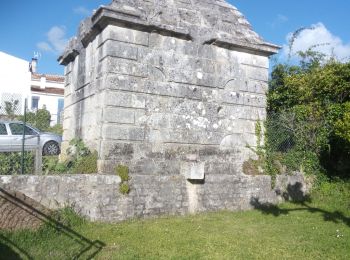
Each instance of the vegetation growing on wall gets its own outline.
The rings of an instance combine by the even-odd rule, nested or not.
[[[129,174],[129,169],[127,166],[123,165],[118,165],[115,170],[117,175],[121,178],[121,182],[119,187],[119,191],[123,194],[128,194],[130,191],[130,187],[128,183],[129,179],[130,179]]]

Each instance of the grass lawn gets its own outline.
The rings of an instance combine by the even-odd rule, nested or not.
[[[300,204],[286,203],[276,207],[263,208],[246,212],[221,212],[182,217],[167,217],[149,220],[136,220],[115,224],[91,223],[83,220],[68,212],[62,214],[61,221],[63,225],[55,228],[45,227],[35,233],[26,231],[13,233],[0,232],[0,259],[177,259],[350,259],[350,184],[341,184],[326,184],[318,191],[313,193],[311,201]]]

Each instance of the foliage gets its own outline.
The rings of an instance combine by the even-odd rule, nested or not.
[[[76,161],[72,170],[73,173],[86,174],[97,173],[97,165],[98,155],[96,151],[93,152],[81,157],[80,159]]]
[[[54,212],[52,218],[59,223],[58,227],[57,225],[55,226],[59,229],[61,229],[61,225],[69,228],[72,227],[76,227],[86,223],[86,220],[77,214],[72,207],[65,207]]]
[[[39,109],[33,112],[27,112],[26,115],[26,121],[34,127],[42,131],[48,131],[50,128],[51,115],[49,111],[44,108],[43,109]],[[17,118],[21,121],[24,121],[24,116],[20,116]]]
[[[62,135],[63,133],[63,126],[60,124],[55,124],[57,125],[51,126],[46,130],[49,132],[54,133],[58,135]]]
[[[340,116],[334,120],[335,134],[337,136],[343,139],[349,143],[350,143],[350,102],[345,102],[341,108],[340,107],[341,111]]]
[[[130,188],[128,183],[124,182],[122,182],[119,187],[119,189],[120,193],[125,195],[129,193],[130,192]]]
[[[81,158],[86,156],[90,154],[91,153],[84,143],[82,139],[77,138],[73,138],[69,143],[70,147],[67,149],[67,153],[71,158],[72,161],[79,161]]]
[[[6,114],[9,118],[13,120],[16,116],[16,112],[18,112],[19,106],[19,100],[13,100],[9,101],[5,101],[5,107],[4,109]]]
[[[308,174],[315,174],[321,177],[326,173],[330,177],[339,176],[350,178],[350,163],[348,159],[350,154],[350,63],[342,63],[337,61],[309,48],[307,51],[297,53],[301,59],[299,65],[279,64],[273,68],[269,84],[268,103],[268,115],[274,115],[267,118],[266,127],[266,152],[273,157],[277,154],[282,154],[281,163],[285,164],[289,170],[302,170]],[[285,146],[286,142],[289,142],[288,149],[280,149]]]
[[[119,186],[119,191],[124,195],[129,193],[130,191],[130,187],[128,183],[129,179],[130,179],[129,174],[129,169],[127,166],[123,165],[118,165],[115,170],[117,175],[121,178],[121,182]]]
[[[98,156],[97,152],[91,152],[85,144],[82,139],[74,138],[69,142],[70,146],[67,150],[68,159],[63,163],[67,168],[67,173],[97,173],[97,164]]]
[[[43,159],[43,173],[46,174],[56,174],[65,173],[69,170],[67,166],[64,162],[60,162],[58,156],[44,156]]]
[[[59,160],[58,156],[47,156],[43,157],[43,170],[45,174],[60,174],[64,173],[69,174],[69,173],[76,174],[84,174],[97,173],[97,166],[98,154],[96,151],[92,152],[85,146],[84,142],[80,139],[73,139],[70,143],[70,147],[67,149],[68,159],[64,161]]]
[[[127,166],[123,165],[119,165],[116,167],[116,171],[117,175],[121,178],[121,180],[125,182],[129,180],[129,168]]]
[[[20,174],[21,172],[21,153],[19,152],[4,152],[0,153],[0,175],[11,175]],[[28,174],[32,174],[34,171],[34,154],[31,152],[25,152],[24,155],[24,173]]]

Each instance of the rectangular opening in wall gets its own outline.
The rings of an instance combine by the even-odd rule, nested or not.
[[[37,96],[32,96],[31,105],[31,109],[33,110],[37,110],[39,107],[39,99],[41,99]]]

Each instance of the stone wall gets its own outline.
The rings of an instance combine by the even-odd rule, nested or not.
[[[275,189],[271,189],[271,180],[269,176],[249,176],[213,175],[209,176],[202,182],[188,181],[182,175],[174,176],[134,175],[130,182],[131,192],[127,195],[122,195],[119,191],[120,178],[116,176],[98,174],[100,175],[75,175],[53,176],[0,176],[0,188],[10,191],[16,191],[24,194],[35,201],[50,209],[56,209],[69,206],[74,208],[76,212],[94,221],[114,222],[137,217],[151,217],[163,215],[181,215],[206,211],[229,210],[245,210],[255,208],[257,203],[271,203],[276,204],[289,196],[296,199],[295,195],[301,196],[305,194],[306,188],[303,176],[299,174],[278,176]],[[5,211],[1,211],[0,216],[3,221],[6,216],[11,216]],[[31,199],[23,199],[28,202]]]

